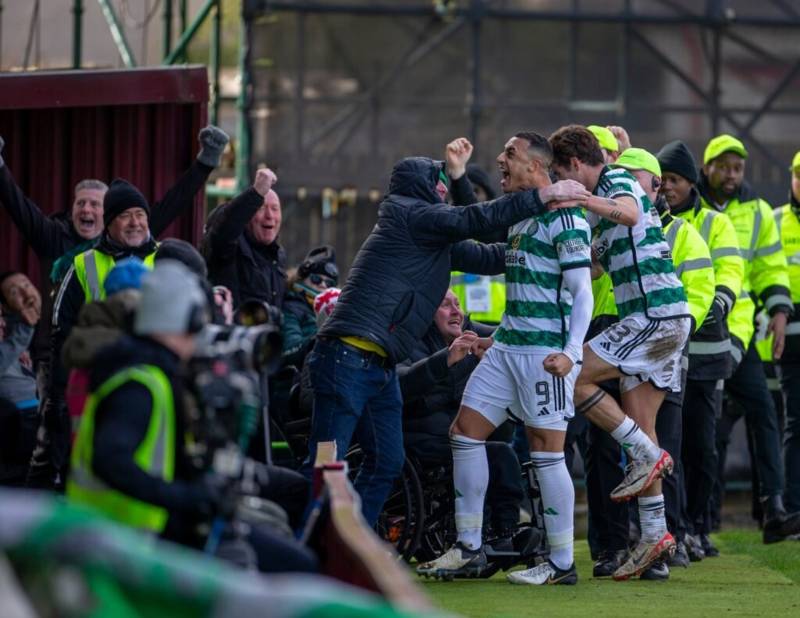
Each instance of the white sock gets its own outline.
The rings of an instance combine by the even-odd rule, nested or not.
[[[488,463],[484,440],[475,440],[464,436],[456,435],[450,438],[453,461],[453,479],[455,494],[455,517],[458,534],[458,541],[472,550],[481,547],[484,503],[489,477]]]
[[[611,432],[611,435],[630,456],[634,459],[646,459],[652,461],[657,460],[660,455],[660,449],[641,429],[630,417],[626,416],[621,424]]]
[[[667,530],[665,514],[664,498],[662,494],[654,496],[638,496],[638,508],[641,530],[641,536],[643,542],[654,543],[661,539]]]
[[[560,569],[568,569],[573,563],[574,522],[573,518],[575,497],[574,486],[565,462],[564,453],[542,452],[531,452],[530,454],[540,489],[547,537],[551,549],[550,560]]]

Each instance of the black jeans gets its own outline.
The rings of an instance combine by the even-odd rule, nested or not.
[[[740,405],[726,407],[717,424],[716,431],[716,440],[718,455],[718,480],[720,484],[720,491],[724,489],[724,472],[727,449],[733,427],[743,414],[748,430],[753,439],[753,463],[757,471],[759,480],[758,497],[782,495],[784,484],[777,414],[767,383],[763,365],[753,344],[751,344],[732,377],[726,381],[726,392]]]
[[[682,446],[682,405],[668,396],[663,402],[658,412],[656,420],[656,433],[659,446],[671,454],[674,462],[673,472],[662,480],[662,492],[665,503],[665,514],[668,529],[678,541],[683,540],[686,530],[683,518],[685,494],[683,468],[680,455]]]
[[[786,480],[785,501],[786,509],[791,512],[800,511],[800,362],[782,362],[778,367],[784,401],[785,421],[783,444]]]
[[[521,474],[520,465],[512,446],[506,442],[486,441],[486,448],[489,467],[489,484],[484,505],[489,508],[492,526],[497,533],[515,529],[519,520],[520,507],[524,496],[520,482]],[[452,455],[448,439],[444,436],[418,433],[406,433],[405,438],[406,453],[414,458],[423,466],[443,466],[450,467],[452,463]]]
[[[721,413],[722,401],[722,389],[717,380],[687,380],[685,397],[682,411],[683,429],[683,441],[681,455],[686,490],[685,515],[687,525],[692,533],[710,533],[706,526],[706,515],[717,475],[718,461],[715,436],[717,419]]]

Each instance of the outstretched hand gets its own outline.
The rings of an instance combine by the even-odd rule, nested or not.
[[[447,144],[445,151],[445,155],[446,169],[449,176],[454,180],[463,176],[466,171],[466,166],[473,152],[473,146],[468,139],[462,137],[454,140]]]

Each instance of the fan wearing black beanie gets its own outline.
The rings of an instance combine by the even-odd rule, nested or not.
[[[66,384],[67,372],[59,361],[62,347],[77,319],[80,309],[85,303],[105,299],[104,280],[119,260],[133,256],[143,261],[148,268],[152,269],[157,245],[150,232],[150,206],[141,191],[126,180],[114,179],[105,195],[103,202],[103,218],[104,228],[96,247],[76,255],[57,293],[53,312],[51,342],[53,364],[50,377],[48,400],[45,405],[44,415],[51,419],[50,423],[70,422],[54,410],[61,405]],[[63,427],[48,427],[47,432],[50,436],[50,449],[68,450],[68,443],[57,445],[53,443],[62,432]],[[54,461],[66,461],[65,451],[50,458]]]
[[[715,445],[716,410],[721,408],[723,390],[716,386],[732,376],[733,364],[730,352],[731,342],[726,318],[741,291],[744,274],[744,263],[740,253],[736,232],[728,215],[702,207],[696,184],[699,178],[696,162],[686,144],[677,140],[664,146],[657,155],[662,172],[662,192],[673,215],[687,220],[700,232],[710,249],[715,278],[715,299],[705,321],[690,339],[689,348],[690,359],[683,405],[683,455],[687,500],[687,549],[693,559],[702,557],[702,546],[714,551],[708,539],[710,528],[705,514],[717,473],[718,460]]]

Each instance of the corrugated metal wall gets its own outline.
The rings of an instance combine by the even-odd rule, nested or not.
[[[151,202],[161,198],[198,152],[197,134],[207,120],[208,83],[205,66],[127,71],[71,72],[0,76],[0,134],[6,142],[3,157],[23,191],[46,213],[51,214],[70,208],[75,184],[83,178],[96,178],[109,182],[117,176],[136,184]],[[38,284],[40,279],[38,260],[0,206],[0,269],[22,269]],[[176,236],[197,243],[201,236],[204,212],[203,195],[199,193],[192,210],[179,218],[162,236]]]

